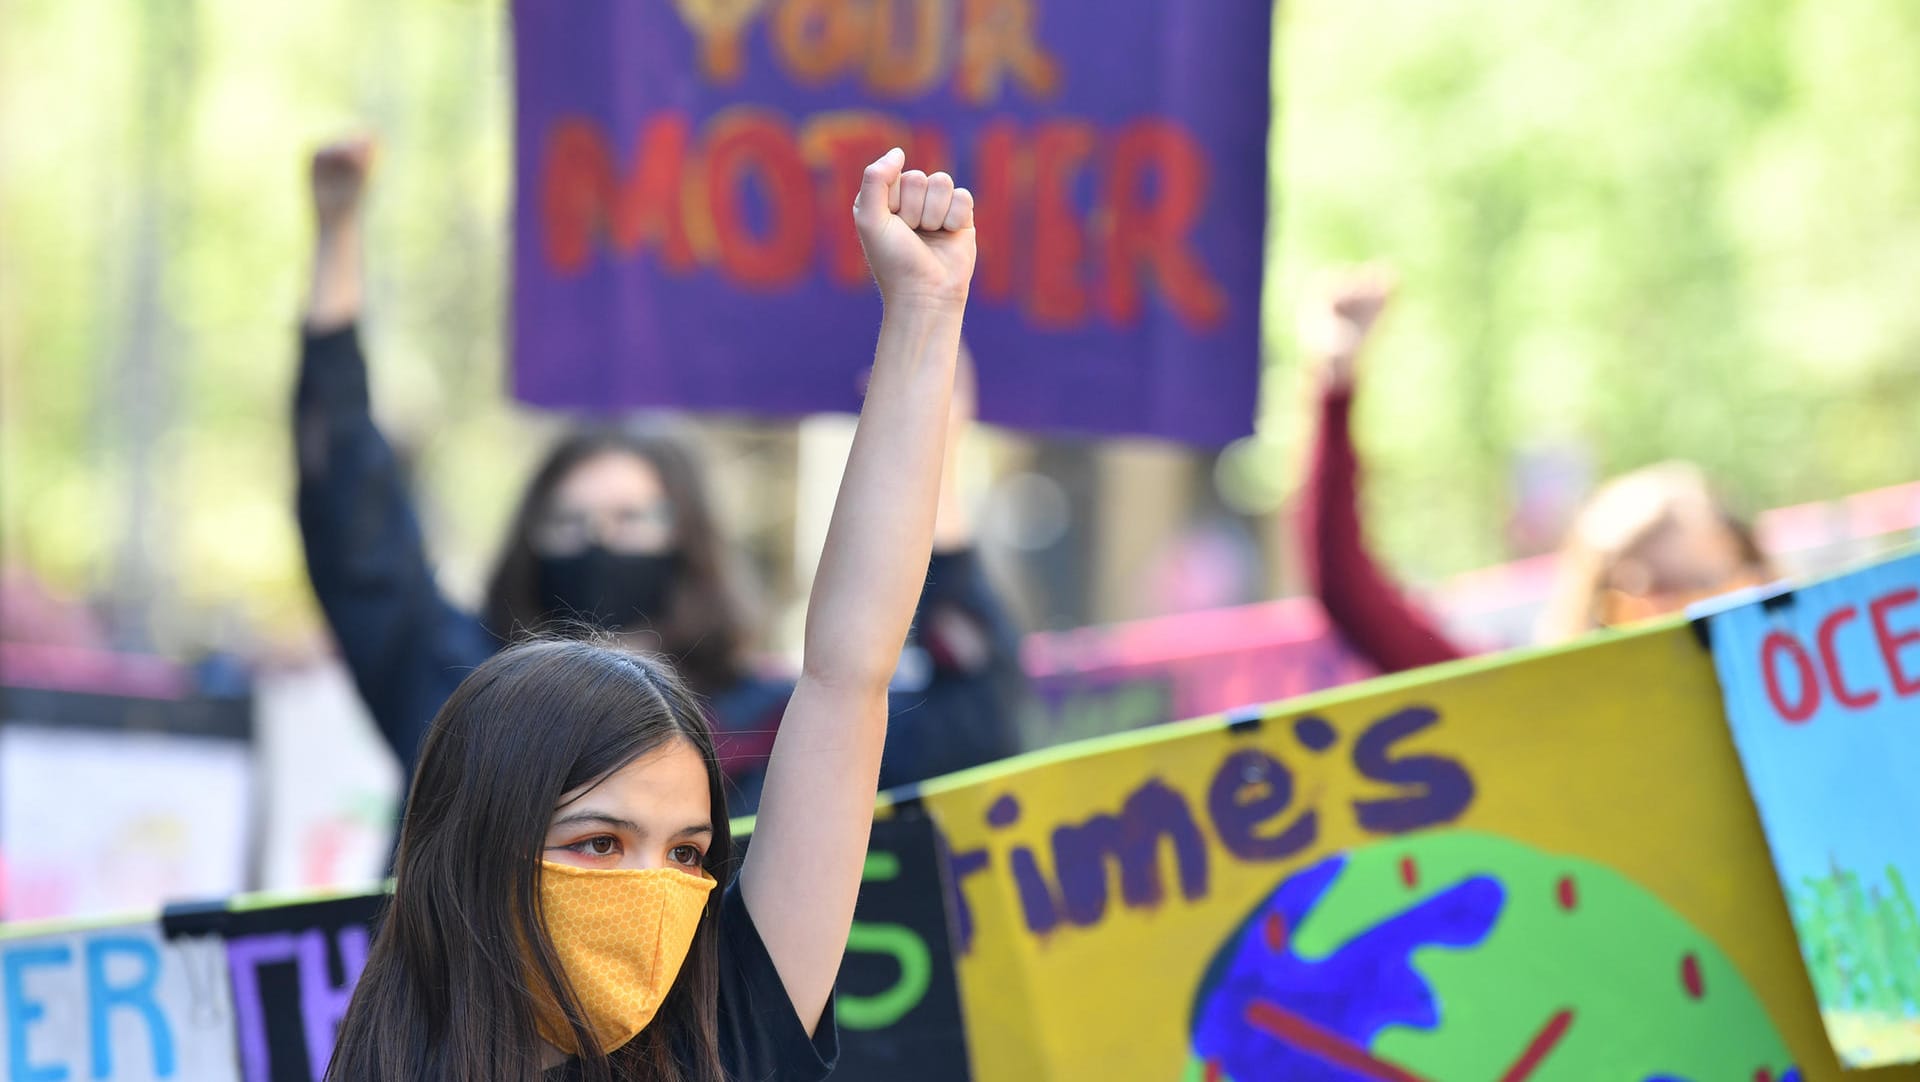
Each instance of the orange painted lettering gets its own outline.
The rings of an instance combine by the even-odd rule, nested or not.
[[[797,83],[816,86],[829,83],[856,63],[867,40],[867,20],[863,10],[850,0],[784,0],[770,24],[775,57],[784,65]]]
[[[1059,87],[1059,64],[1043,50],[1035,39],[1035,0],[963,0],[960,36],[959,93],[966,100],[983,104],[998,99],[1003,80],[1010,78],[1031,98],[1050,98]]]
[[[867,73],[870,87],[879,94],[905,98],[917,96],[930,90],[940,79],[944,59],[943,48],[951,18],[951,0],[870,0],[873,4],[872,46]],[[911,26],[904,38],[896,24],[903,4],[910,9]]]
[[[766,0],[678,0],[675,4],[685,24],[699,41],[701,65],[704,74],[710,81],[727,84],[737,81],[742,71],[741,38],[743,29]]]

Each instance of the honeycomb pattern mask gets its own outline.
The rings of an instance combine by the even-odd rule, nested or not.
[[[542,910],[557,956],[588,1022],[606,1053],[630,1042],[651,1021],[673,985],[687,955],[715,880],[702,870],[698,875],[672,868],[635,869],[585,869],[542,860],[540,888]],[[538,980],[533,980],[536,1022],[540,1036],[567,1054],[580,1052],[564,1013]]]

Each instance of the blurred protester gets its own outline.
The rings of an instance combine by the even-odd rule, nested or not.
[[[754,807],[773,737],[794,683],[757,672],[750,664],[748,625],[696,452],[684,438],[662,428],[581,427],[557,442],[526,488],[478,617],[462,611],[439,593],[399,464],[373,420],[357,325],[362,309],[362,205],[373,155],[371,141],[355,139],[317,151],[310,170],[318,241],[306,315],[295,415],[300,522],[312,584],[373,717],[409,772],[431,718],[468,671],[508,643],[582,624],[622,633],[633,647],[662,653],[708,706],[737,813]],[[955,447],[973,418],[970,376],[954,396],[932,563],[895,683],[882,786],[899,785],[1004,757],[1017,750],[1013,722],[1024,687],[1015,626],[986,579],[954,479]]]
[[[430,728],[403,828],[392,906],[368,952],[326,1078],[338,1082],[533,1082],[721,1082],[725,1079],[822,1080],[832,1072],[838,1051],[833,999],[867,853],[888,712],[887,689],[929,563],[946,417],[975,252],[972,196],[944,174],[902,173],[903,155],[894,149],[865,170],[854,211],[861,241],[884,301],[873,378],[822,549],[805,634],[805,659],[773,755],[754,841],[733,883],[729,809],[710,731],[699,702],[661,661],[582,643],[525,643],[498,654],[456,689]]]
[[[1749,526],[1726,507],[1698,466],[1669,461],[1627,473],[1605,483],[1582,505],[1559,551],[1556,582],[1537,629],[1542,641],[1559,642],[1601,627],[1625,624],[1678,611],[1696,600],[1772,580],[1774,575]],[[1318,379],[1318,427],[1301,514],[1304,548],[1314,591],[1349,644],[1386,673],[1459,659],[1471,652],[1442,633],[1434,617],[1413,603],[1377,564],[1367,547],[1359,511],[1358,461],[1349,426],[1359,357],[1394,290],[1393,277],[1382,268],[1371,267],[1332,274],[1301,306],[1298,325],[1303,350]]]

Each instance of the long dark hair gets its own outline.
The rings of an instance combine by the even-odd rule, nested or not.
[[[539,863],[550,816],[563,795],[679,738],[691,742],[706,762],[714,833],[702,866],[724,885],[729,871],[730,841],[722,783],[709,728],[695,698],[665,664],[585,642],[536,641],[510,647],[476,669],[451,696],[432,724],[415,771],[395,865],[395,886],[343,1025],[328,1076],[329,1082],[538,1082],[540,1053],[531,985],[543,985],[573,1023],[585,1082],[725,1082],[718,1056],[716,920],[719,890],[710,897],[680,975],[652,1022],[631,1042],[610,1056],[600,1050],[562,970],[538,904]]]
[[[712,696],[735,682],[742,674],[748,620],[715,519],[696,451],[686,439],[661,427],[628,426],[581,428],[558,441],[527,486],[487,592],[483,618],[489,629],[504,641],[516,642],[548,633],[562,616],[543,609],[533,533],[560,482],[579,464],[607,453],[628,453],[648,463],[658,474],[672,510],[679,571],[665,613],[651,614],[659,652],[672,659],[684,679],[699,694]]]

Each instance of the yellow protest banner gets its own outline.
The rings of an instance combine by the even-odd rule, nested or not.
[[[1687,625],[1673,624],[1569,648],[1447,667],[1263,709],[1063,748],[929,784],[922,796],[950,845],[956,949],[972,1060],[980,1082],[1086,1079],[1180,1082],[1310,1082],[1314,1080],[1774,1082],[1837,1078],[1840,1070],[1826,1039],[1723,714],[1711,658]],[[1909,1069],[1870,1077],[1920,1079]]]

